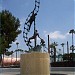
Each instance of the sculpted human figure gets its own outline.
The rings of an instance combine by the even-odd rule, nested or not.
[[[37,31],[36,29],[35,32],[32,37],[29,38],[28,43],[29,44],[31,39],[36,39],[37,35],[40,39],[42,41],[40,43],[41,45],[45,45],[45,41],[41,38],[40,37],[38,32]]]
[[[29,31],[30,29],[32,24],[35,19],[35,17],[37,14],[35,12],[35,15],[33,10],[32,15],[30,18],[27,23],[29,23]]]
[[[32,37],[29,38],[28,43],[29,44],[31,39],[34,39],[38,36],[40,39],[39,34],[36,29],[35,32]]]

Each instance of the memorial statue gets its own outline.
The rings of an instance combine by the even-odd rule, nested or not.
[[[39,35],[38,30],[37,32],[36,28],[35,24],[36,25],[35,23],[35,19],[37,14],[39,10],[40,2],[40,0],[35,0],[35,5],[34,9],[28,16],[25,23],[24,28],[23,34],[24,40],[30,51],[31,50],[36,51],[41,50],[41,46],[45,47],[43,46],[45,46],[45,42],[44,39],[42,39]],[[28,33],[30,32],[31,26],[34,21],[34,34],[30,37],[28,37]],[[38,45],[36,41],[37,41],[37,37],[40,38],[40,45]],[[34,39],[34,48],[31,44],[31,40]]]

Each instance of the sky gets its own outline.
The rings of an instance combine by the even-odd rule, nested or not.
[[[75,9],[75,5],[74,7],[75,0],[40,0],[40,8],[37,16],[36,17],[36,29],[38,30],[40,37],[44,39],[46,43],[46,47],[47,45],[48,36],[47,38],[48,34],[50,37],[50,43],[57,42],[58,44],[57,50],[61,49],[62,51],[62,46],[59,44],[64,43],[65,43],[65,53],[67,50],[66,44],[67,40],[69,42],[69,46],[71,46],[72,42],[71,34],[69,34],[69,32],[71,29],[75,29],[75,20],[74,22],[75,14],[74,16]],[[18,48],[25,50],[29,49],[28,48],[25,43],[23,37],[23,33],[24,24],[26,20],[26,19],[30,13],[34,8],[34,1],[36,0],[0,0],[0,12],[1,10],[5,10],[5,9],[10,11],[15,17],[20,19],[20,24],[21,24],[20,28],[22,31],[22,33],[19,35],[18,36],[16,39],[17,39],[16,41],[12,43],[12,47],[9,49],[10,51],[13,50],[13,51],[17,48],[16,43],[17,42],[19,42]],[[29,34],[31,34],[28,36],[32,36],[33,34],[33,23],[32,26]],[[39,41],[40,41],[38,38],[38,43],[39,45]],[[75,38],[75,35],[74,36]],[[74,42],[75,44],[75,41]]]

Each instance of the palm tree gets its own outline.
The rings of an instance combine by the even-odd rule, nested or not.
[[[54,62],[56,62],[56,46],[58,46],[57,42],[55,42],[50,45],[51,51],[52,54],[52,49],[54,49]]]
[[[72,34],[72,46],[70,47],[72,51],[73,54],[74,50],[74,46],[73,39],[73,34],[75,34],[75,32],[73,28],[72,31],[71,29],[69,33]]]
[[[54,62],[56,62],[56,46],[58,46],[57,42],[55,42],[53,43],[54,47]]]
[[[62,43],[61,45],[63,48],[63,56],[64,54],[64,45],[66,44]]]
[[[58,57],[58,61],[62,61],[62,58],[61,49],[59,49]]]

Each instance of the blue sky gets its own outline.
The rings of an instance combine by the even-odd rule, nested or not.
[[[49,33],[50,37],[50,43],[55,42],[53,41],[58,42],[58,46],[57,49],[61,48],[62,49],[61,45],[60,45],[61,43],[65,43],[65,53],[66,51],[66,42],[69,41],[69,45],[71,45],[71,35],[68,34],[68,33],[71,29],[75,29],[75,25],[74,21],[75,23],[74,19],[75,17],[74,13],[75,9],[74,11],[75,7],[74,9],[75,5],[74,7],[75,0],[40,0],[40,9],[36,18],[36,27],[40,35],[40,37],[41,37],[45,40],[46,44],[47,47],[47,36]],[[20,19],[21,27],[19,28],[23,31],[24,24],[26,19],[29,14],[33,9],[34,7],[34,1],[36,0],[0,0],[0,12],[3,8],[4,11],[4,9],[8,10],[16,17]],[[24,50],[28,49],[28,48],[25,43],[23,37],[23,33],[21,33],[17,38],[17,40],[13,43],[11,48],[8,50],[15,50],[16,48],[16,43],[18,40],[19,44],[19,48],[23,49]],[[33,24],[30,31],[32,31],[28,34],[32,34],[30,36],[34,35],[33,34]],[[74,36],[75,38],[75,35]],[[38,41],[39,43],[39,40]]]

